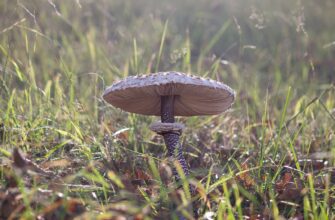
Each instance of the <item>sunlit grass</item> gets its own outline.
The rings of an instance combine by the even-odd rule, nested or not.
[[[32,0],[21,2],[5,0],[0,2],[0,171],[1,192],[8,192],[13,177],[22,199],[18,201],[25,209],[12,213],[33,219],[40,215],[52,215],[81,214],[88,219],[130,216],[147,219],[160,218],[176,218],[181,213],[191,217],[189,206],[192,201],[200,216],[213,216],[206,219],[241,219],[248,216],[278,219],[302,216],[306,219],[334,219],[335,90],[334,83],[334,48],[332,44],[334,31],[332,2],[296,1],[265,2],[223,1],[155,1],[151,0],[133,1],[48,1]],[[236,102],[230,110],[219,116],[179,118],[187,127],[182,137],[184,152],[192,172],[190,178],[185,177],[179,167],[166,161],[163,141],[149,130],[150,123],[159,119],[126,113],[112,107],[102,100],[101,94],[109,84],[130,75],[169,70],[175,70],[207,77],[227,83],[237,91]],[[12,168],[12,151],[18,147],[33,162],[54,172],[53,176],[44,176],[29,168]],[[181,187],[175,184],[169,172],[170,166],[176,166],[182,178]],[[77,199],[63,202],[64,210],[52,209],[60,199],[58,193]],[[69,205],[84,204],[84,212],[73,211]],[[187,182],[198,189],[191,199]],[[0,200],[7,198],[5,194],[0,194]]]

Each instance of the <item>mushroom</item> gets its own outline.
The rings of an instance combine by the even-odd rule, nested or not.
[[[145,115],[155,115],[161,117],[161,122],[156,122],[151,125],[150,129],[163,136],[168,152],[170,158],[179,162],[186,176],[188,176],[189,172],[187,164],[182,152],[182,147],[179,142],[179,138],[184,128],[183,124],[175,122],[175,116],[184,116],[213,115],[222,113],[230,107],[234,100],[235,96],[235,92],[228,86],[220,82],[178,72],[158,72],[160,73],[138,76],[131,76],[121,81],[115,83],[105,90],[103,97],[106,101],[116,107],[129,112]],[[177,181],[181,178],[174,168],[174,176]]]

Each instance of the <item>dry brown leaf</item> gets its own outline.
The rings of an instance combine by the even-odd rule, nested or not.
[[[245,171],[247,172],[243,172],[237,176],[237,179],[241,181],[244,185],[244,186],[248,188],[256,185],[256,181],[251,176],[248,170],[249,170],[249,168],[247,164],[247,161],[245,161],[241,166],[241,171]]]
[[[135,174],[136,178],[141,180],[148,181],[153,179],[150,175],[142,170],[138,169],[135,169]]]
[[[69,160],[65,159],[58,159],[60,160],[55,160],[46,162],[41,165],[42,168],[47,169],[58,167],[60,167],[60,168],[69,166],[72,163]]]
[[[70,198],[64,199],[66,198],[59,198],[53,203],[45,207],[40,215],[40,218],[42,218],[46,220],[60,219],[69,220],[73,219],[77,216],[81,215],[84,211],[85,213],[85,208],[83,204],[80,200]]]
[[[292,174],[290,172],[286,172],[280,180],[276,183],[275,187],[279,194],[278,197],[279,200],[292,201],[294,201],[301,198],[304,191],[304,187],[301,179],[299,178],[294,178]]]

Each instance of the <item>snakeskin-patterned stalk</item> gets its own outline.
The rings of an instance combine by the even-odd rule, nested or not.
[[[173,131],[169,131],[162,134],[164,138],[165,143],[167,147],[169,156],[173,161],[177,159],[177,160],[181,166],[185,176],[189,176],[189,170],[185,159],[182,153],[182,147],[179,141],[180,132]],[[164,123],[173,123],[175,122],[174,117],[174,96],[162,96],[161,99],[161,122]],[[178,182],[180,181],[180,177],[176,169],[174,167],[173,169],[173,174],[176,181]],[[195,191],[194,187],[190,185],[190,191],[191,195],[194,195]],[[179,220],[186,220],[186,218],[180,213],[178,213]],[[195,209],[193,209],[192,205],[192,203],[190,207],[193,211],[195,217],[197,217],[197,213]]]
[[[181,166],[185,175],[188,176],[189,172],[186,161],[182,153],[182,148],[180,144],[179,143],[179,139],[180,133],[178,132],[170,131],[172,132],[167,132],[163,134],[164,140],[168,150],[168,154],[173,160],[177,159]],[[161,119],[162,123],[173,123],[175,122],[174,117],[174,96],[162,96],[161,99]],[[176,181],[180,181],[180,177],[177,172],[176,169],[173,169],[173,173],[176,180]]]

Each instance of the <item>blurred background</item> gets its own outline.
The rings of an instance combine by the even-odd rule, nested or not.
[[[317,2],[311,0],[301,1],[267,1],[257,0],[243,1],[213,0],[209,1],[201,0],[195,2],[190,0],[176,1],[159,0],[95,1],[84,0],[68,1],[37,0],[19,1],[1,0],[0,5],[1,15],[1,65],[5,66],[8,57],[13,57],[19,68],[28,73],[29,82],[41,87],[50,79],[62,73],[65,66],[76,78],[90,72],[99,73],[109,85],[114,78],[127,74],[155,72],[161,40],[166,25],[163,49],[158,71],[181,70],[203,75],[217,74],[228,83],[233,83],[234,88],[239,89],[243,81],[255,82],[254,78],[261,78],[266,82],[259,85],[264,89],[282,84],[293,86],[291,78],[302,80],[311,84],[322,83],[330,83],[334,81],[334,33],[335,25],[333,18],[334,1],[328,0]],[[300,88],[305,89],[307,85],[301,84]],[[189,58],[190,64],[184,61]],[[219,59],[221,62],[213,66]],[[7,69],[13,69],[10,64]]]

